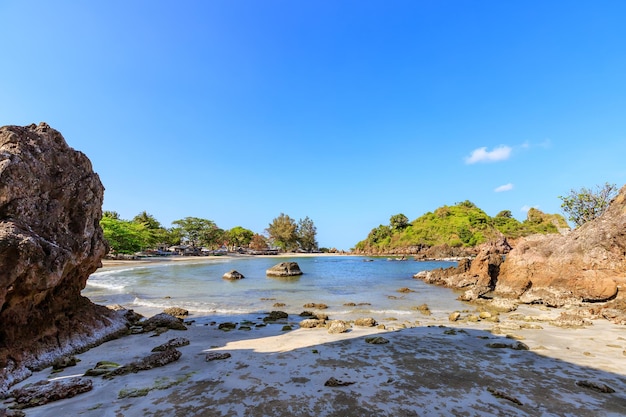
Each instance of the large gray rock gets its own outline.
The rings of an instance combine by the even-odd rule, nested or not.
[[[92,303],[80,294],[89,276],[100,266],[107,249],[100,223],[104,188],[86,156],[68,146],[59,132],[42,123],[38,125],[0,127],[0,369],[0,392],[17,379],[29,376],[24,366],[36,368],[50,363],[57,357],[102,341],[117,332],[126,330],[123,315]]]
[[[281,277],[296,276],[304,274],[300,269],[299,265],[295,262],[282,262],[272,267],[266,271],[266,275],[270,276]]]

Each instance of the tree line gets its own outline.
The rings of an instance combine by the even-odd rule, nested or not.
[[[282,213],[271,222],[263,234],[254,232],[241,226],[237,226],[226,230],[221,228],[212,220],[195,217],[187,217],[173,221],[171,228],[166,228],[152,215],[144,211],[130,220],[121,219],[118,213],[114,211],[104,211],[100,224],[103,230],[104,237],[113,253],[130,254],[156,248],[162,246],[169,247],[179,245],[187,245],[193,248],[207,248],[213,250],[223,247],[233,251],[240,247],[258,251],[262,251],[271,248],[278,248],[286,252],[299,250],[310,252],[318,250],[318,244],[316,239],[317,231],[313,221],[308,217],[301,219],[297,222],[289,216]]]

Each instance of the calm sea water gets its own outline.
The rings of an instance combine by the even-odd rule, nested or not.
[[[203,258],[199,261],[156,263],[137,266],[103,268],[90,276],[83,294],[99,305],[120,304],[146,315],[156,314],[165,308],[175,306],[188,309],[194,318],[207,320],[236,315],[256,315],[273,310],[282,310],[294,315],[309,309],[302,307],[307,303],[322,303],[329,306],[325,311],[331,318],[352,319],[369,315],[379,320],[392,317],[402,321],[424,318],[414,307],[427,303],[434,317],[445,315],[454,310],[461,310],[468,307],[455,299],[458,295],[449,289],[433,286],[411,277],[419,271],[454,265],[450,262],[432,262],[402,261],[354,256],[321,257],[287,257]],[[298,263],[305,275],[289,278],[267,278],[265,271],[273,265],[286,261],[293,261]],[[245,279],[233,281],[222,279],[223,274],[233,268],[243,274]],[[410,288],[412,293],[398,292],[402,288]],[[274,307],[274,303],[285,303],[280,307]],[[347,303],[356,303],[354,307],[346,306]]]

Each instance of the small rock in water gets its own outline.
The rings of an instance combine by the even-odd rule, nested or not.
[[[272,267],[266,271],[266,275],[270,276],[279,277],[287,277],[301,275],[304,273],[300,269],[299,265],[295,262],[282,262]]]
[[[189,315],[189,311],[185,309],[178,307],[168,307],[170,308],[166,308],[163,312],[172,316],[179,318],[185,317]]]
[[[328,307],[326,304],[320,303],[308,303],[303,306],[305,308],[325,309],[329,308]]]
[[[459,319],[461,315],[460,312],[455,311],[449,315],[449,321],[453,322],[458,320]]]
[[[355,325],[365,327],[373,327],[377,325],[377,324],[376,320],[370,317],[368,318],[360,318],[355,320]]]
[[[236,323],[228,322],[224,322],[226,323],[221,323],[218,325],[218,329],[221,330],[227,331],[234,330],[237,326],[237,324]]]
[[[268,315],[267,317],[263,318],[263,321],[266,322],[275,321],[288,318],[288,314],[286,312],[280,311],[271,311]]]
[[[246,278],[244,276],[244,275],[239,272],[235,270],[230,270],[223,275],[223,279],[232,280],[238,280]]]

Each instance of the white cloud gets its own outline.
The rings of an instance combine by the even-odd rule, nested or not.
[[[512,148],[508,146],[502,145],[490,151],[487,151],[487,147],[483,147],[476,149],[472,151],[471,155],[465,158],[466,164],[472,164],[480,162],[493,162],[505,160],[509,158],[512,152]]]
[[[494,192],[503,192],[512,190],[514,187],[512,183],[508,183],[500,186],[494,189]]]

